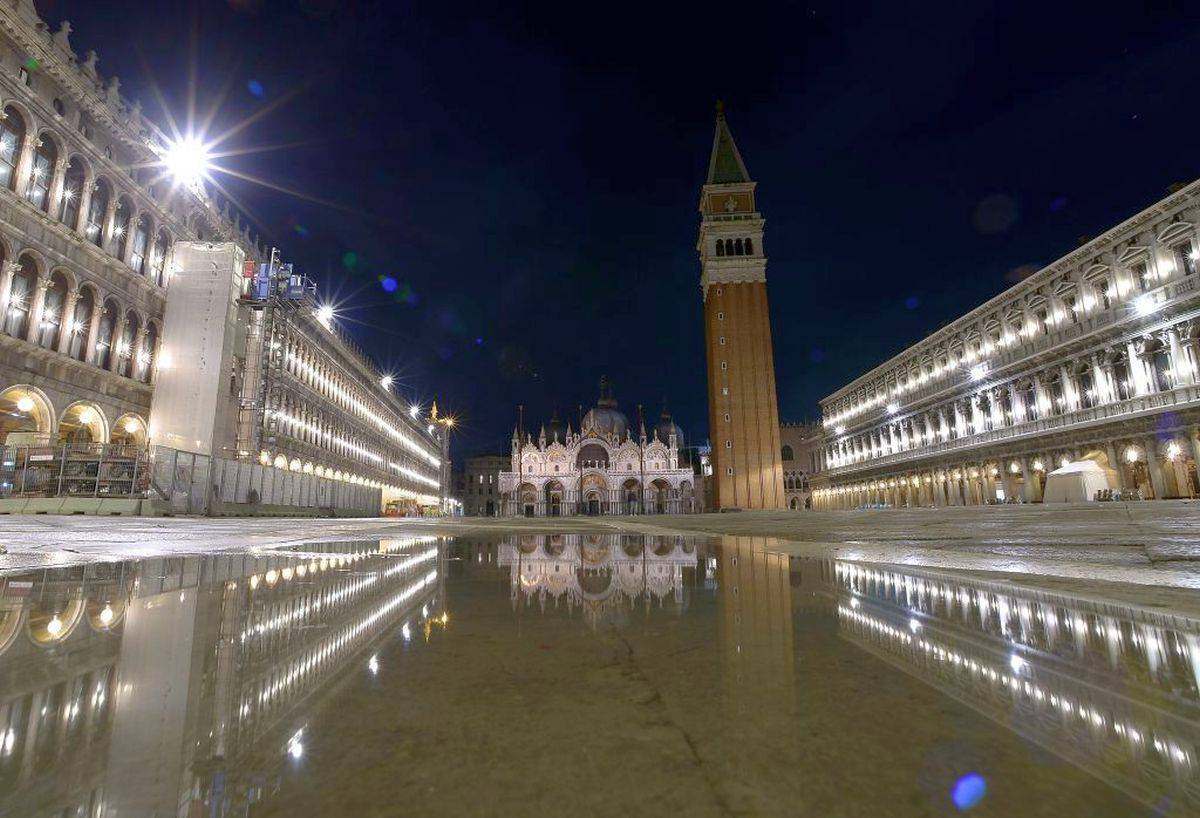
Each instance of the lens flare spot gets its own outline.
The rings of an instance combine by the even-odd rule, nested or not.
[[[910,296],[904,300],[904,305],[907,310],[916,310],[920,305],[920,299],[916,296]]]
[[[951,791],[951,798],[956,808],[960,811],[965,811],[974,807],[982,800],[986,793],[987,787],[984,777],[977,773],[973,772],[965,775],[958,779]]]
[[[356,253],[352,251],[347,251],[343,256],[342,261],[344,266],[349,269],[352,269],[356,267],[358,262],[358,257]]]
[[[253,96],[260,99],[264,97],[265,90],[262,84],[256,80],[252,79],[247,82],[247,91]]]
[[[380,276],[380,283],[384,291],[390,293],[395,292],[398,288],[398,283],[396,279],[390,276]]]

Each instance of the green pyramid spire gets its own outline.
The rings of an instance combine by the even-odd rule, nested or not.
[[[747,170],[726,122],[722,103],[718,101],[717,105],[715,133],[707,180],[707,184],[747,183],[751,181]]]

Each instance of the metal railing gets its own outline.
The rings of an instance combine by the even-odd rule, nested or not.
[[[0,450],[0,498],[88,497],[93,498],[128,498],[145,496],[150,484],[149,453],[147,447],[122,444],[70,444],[61,446],[10,445]]]

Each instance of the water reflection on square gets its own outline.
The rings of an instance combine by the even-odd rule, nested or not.
[[[1095,593],[1074,595],[1034,582],[785,554],[756,538],[702,539],[595,533],[451,539],[428,537],[304,545],[291,550],[141,560],[49,569],[0,579],[0,816],[526,814],[945,815],[1198,814],[1200,627],[1179,611],[1133,607]]]

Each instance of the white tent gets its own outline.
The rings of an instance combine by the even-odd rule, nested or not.
[[[1095,500],[1096,491],[1118,487],[1116,472],[1091,459],[1085,459],[1079,461],[1071,462],[1048,474],[1043,499],[1044,503],[1085,502]]]

